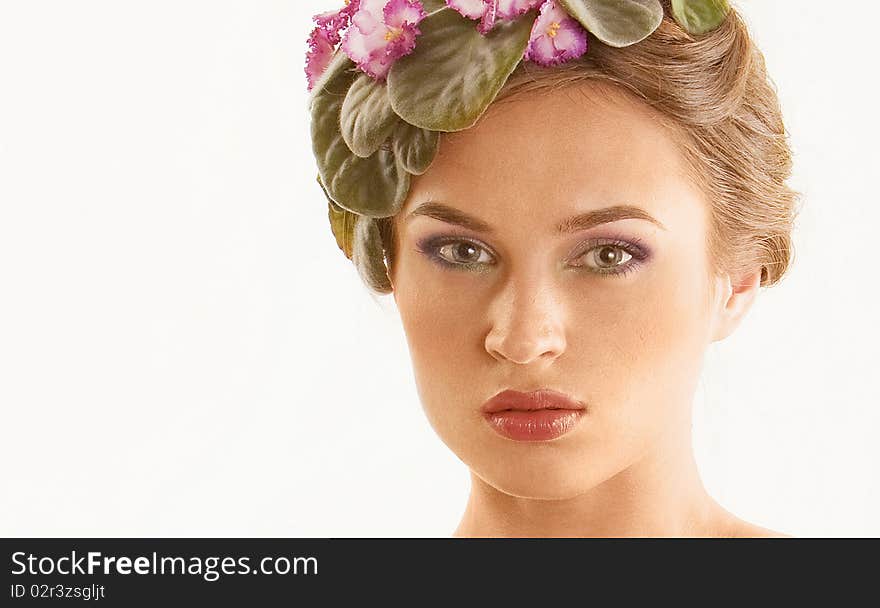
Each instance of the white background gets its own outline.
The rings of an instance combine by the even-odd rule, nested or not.
[[[468,493],[468,469],[437,439],[420,409],[403,331],[390,296],[373,300],[333,241],[310,147],[303,64],[312,14],[342,6],[341,0],[2,1],[0,15],[0,536],[448,536],[458,523]],[[827,2],[749,0],[737,3],[763,51],[780,96],[797,159],[792,185],[805,195],[795,241],[795,266],[781,285],[763,292],[738,333],[711,349],[695,403],[695,448],[706,487],[724,506],[745,519],[799,536],[880,536],[880,393],[878,389],[877,230],[880,223],[876,40],[873,1],[850,1],[844,14],[830,15]]]

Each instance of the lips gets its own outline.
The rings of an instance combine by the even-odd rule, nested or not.
[[[555,439],[573,430],[586,412],[583,404],[561,393],[547,389],[527,393],[507,390],[496,395],[485,403],[481,408],[484,418],[492,429],[501,436],[516,441],[545,441]]]
[[[541,389],[526,393],[513,390],[506,390],[499,393],[487,401],[480,409],[485,413],[493,413],[510,410],[519,411],[530,411],[548,409],[581,410],[585,409],[582,404],[562,393],[548,389]]]

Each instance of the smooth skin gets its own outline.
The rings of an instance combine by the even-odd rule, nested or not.
[[[694,459],[691,438],[692,401],[708,345],[731,334],[750,307],[759,289],[760,269],[738,277],[712,273],[706,245],[710,218],[708,201],[685,170],[685,163],[675,139],[650,107],[613,85],[589,82],[549,91],[523,93],[492,105],[472,129],[442,135],[439,154],[427,172],[414,178],[402,211],[394,218],[398,241],[391,276],[394,297],[406,335],[422,407],[439,438],[471,469],[471,494],[454,537],[785,536],[741,520],[720,506],[704,489]],[[480,407],[489,398],[507,388],[524,391],[548,387],[586,403],[586,413],[573,431],[548,442],[517,442],[496,434],[482,417]],[[558,235],[556,226],[574,215],[622,205],[636,207],[656,221],[631,216]],[[485,224],[464,228],[434,209],[411,213],[428,201],[445,205]],[[640,262],[627,251],[637,239],[648,256]],[[602,274],[637,261],[624,275]],[[424,242],[437,236],[446,239],[432,249]],[[454,265],[441,265],[429,252]]]

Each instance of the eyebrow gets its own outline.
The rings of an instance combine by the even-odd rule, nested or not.
[[[588,229],[598,225],[625,219],[641,219],[649,222],[665,230],[667,229],[661,222],[639,207],[628,205],[617,205],[581,213],[568,218],[559,223],[556,227],[557,234],[566,234]],[[493,230],[489,224],[460,210],[436,201],[428,201],[421,204],[409,213],[405,221],[419,215],[433,218],[441,221],[488,234],[492,234]]]

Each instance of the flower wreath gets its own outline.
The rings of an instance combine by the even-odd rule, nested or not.
[[[608,46],[624,47],[646,39],[661,23],[664,10],[659,0],[345,0],[345,7],[313,16],[316,25],[309,36],[305,70],[308,84],[312,145],[318,168],[318,181],[328,201],[330,226],[340,249],[357,267],[362,277],[379,291],[390,292],[378,226],[373,220],[398,213],[409,191],[410,176],[425,173],[437,153],[440,133],[467,129],[477,122],[522,60],[551,67],[578,58],[588,51],[588,33]],[[672,16],[691,35],[705,34],[722,24],[729,10],[727,0],[671,0]]]

